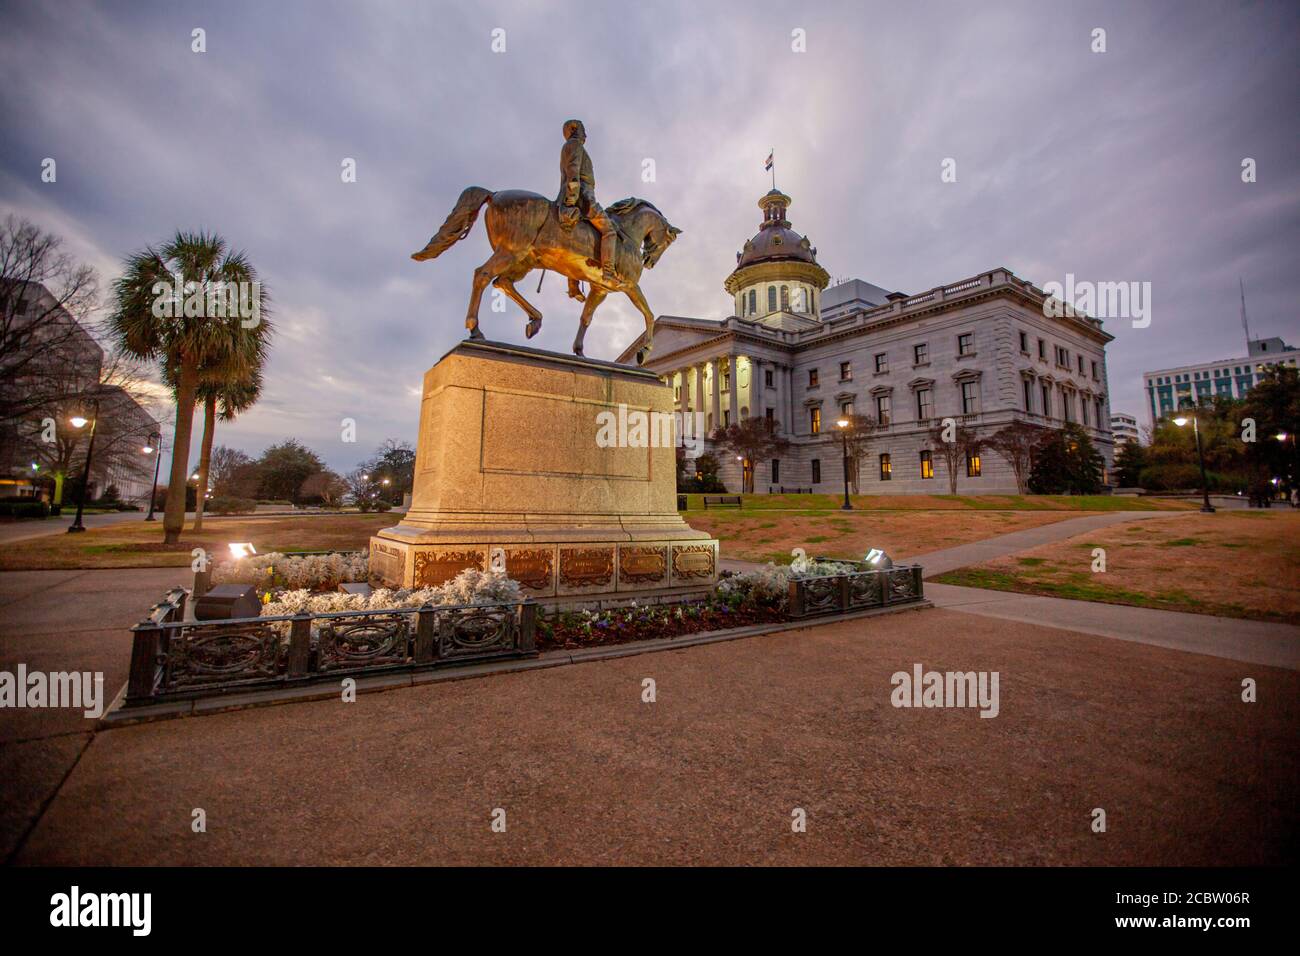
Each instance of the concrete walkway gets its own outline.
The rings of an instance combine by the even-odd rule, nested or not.
[[[936,606],[972,614],[1056,628],[1256,664],[1300,670],[1300,626],[1049,597],[939,584],[927,581],[924,593]]]
[[[921,563],[927,578],[960,568],[982,563],[1000,557],[1021,552],[1041,545],[1063,540],[1092,531],[1134,521],[1178,517],[1188,512],[1145,512],[1111,512],[1065,520],[908,558],[909,562]]]
[[[65,509],[62,515],[41,520],[35,519],[19,520],[0,524],[0,545],[54,534],[65,533],[75,519],[75,506],[70,509]],[[132,521],[143,522],[146,512],[113,512],[109,513],[83,515],[83,526],[89,529],[110,526]],[[161,515],[158,515],[156,524],[161,529]]]
[[[938,584],[927,580],[924,593],[936,606],[972,614],[1090,634],[1239,661],[1300,670],[1300,626],[1074,600]],[[923,566],[926,578],[1125,522],[1178,516],[1188,512],[1116,512],[1076,518],[908,558]],[[761,566],[753,562],[724,559],[719,563],[724,569],[738,571]]]

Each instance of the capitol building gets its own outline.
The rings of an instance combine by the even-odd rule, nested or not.
[[[737,266],[722,284],[732,297],[734,314],[721,320],[663,315],[657,318],[654,347],[645,364],[673,388],[677,410],[702,413],[709,432],[750,416],[772,419],[790,445],[781,458],[749,463],[755,493],[800,488],[831,494],[843,488],[844,462],[836,420],[847,414],[869,415],[879,423],[858,463],[857,489],[864,494],[948,493],[947,463],[930,438],[930,430],[949,417],[985,437],[1016,420],[1057,427],[1071,421],[1085,428],[1110,467],[1113,458],[1105,347],[1112,338],[1098,320],[1081,314],[1057,317],[1044,315],[1044,291],[1002,267],[911,295],[855,278],[832,286],[809,239],[795,232],[787,215],[792,199],[775,188],[758,201],[763,217],[759,230],[737,254]],[[958,471],[958,494],[1014,494],[1018,490],[1010,466],[990,449],[968,455]],[[742,490],[741,462],[706,440],[703,452],[715,454],[729,491]],[[618,359],[631,361],[642,340],[639,336]]]

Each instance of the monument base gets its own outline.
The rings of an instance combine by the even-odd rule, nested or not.
[[[641,444],[611,444],[598,440],[608,415],[625,422],[628,415],[672,416],[672,391],[646,370],[500,343],[468,341],[458,345],[425,374],[412,504],[402,521],[371,538],[371,577],[389,587],[419,588],[443,584],[467,568],[501,567],[531,598],[548,605],[696,598],[710,591],[717,580],[718,541],[689,527],[676,511],[675,451],[670,442],[654,444],[654,428]]]

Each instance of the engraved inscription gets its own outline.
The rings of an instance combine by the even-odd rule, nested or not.
[[[550,587],[554,570],[552,549],[506,550],[506,574],[525,588],[535,590],[544,590]]]
[[[651,583],[664,581],[667,575],[667,566],[666,547],[627,547],[619,548],[620,564],[620,579],[630,583]]]
[[[714,551],[712,545],[684,545],[673,547],[673,569],[675,577],[682,579],[698,579],[711,578],[714,574]]]
[[[482,550],[449,550],[447,551],[417,551],[414,560],[414,586],[418,588],[436,586],[450,580],[467,568],[486,569],[486,552]]]
[[[592,587],[608,585],[613,578],[614,568],[614,548],[602,548],[562,549],[560,553],[560,580],[565,587]]]

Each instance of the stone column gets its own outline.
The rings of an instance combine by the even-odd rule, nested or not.
[[[738,356],[734,353],[729,356],[730,368],[730,382],[729,403],[730,421],[734,424],[739,422],[739,401],[738,397],[739,387],[739,381]]]
[[[766,401],[765,383],[762,360],[755,358],[750,359],[750,417],[763,418]]]
[[[789,434],[793,436],[796,432],[796,407],[793,380],[793,366],[788,366],[783,369],[784,383],[783,393],[785,398],[789,424]]]
[[[678,404],[678,411],[684,416],[688,407],[688,385],[687,376],[685,370],[678,370],[673,373],[675,383],[680,379],[680,390]]]
[[[774,405],[774,416],[780,424],[783,433],[788,434],[790,424],[787,420],[784,405],[784,397],[783,366],[779,364],[773,364],[773,380],[775,388]]]
[[[715,357],[711,362],[712,381],[711,386],[711,401],[712,423],[713,430],[721,427],[722,421],[720,393],[720,360]]]

